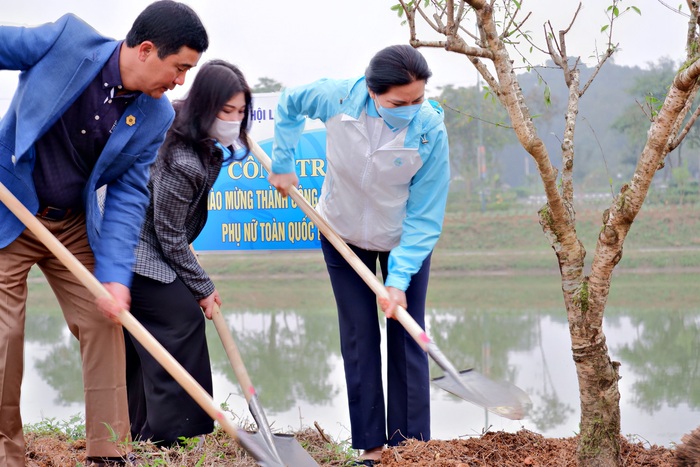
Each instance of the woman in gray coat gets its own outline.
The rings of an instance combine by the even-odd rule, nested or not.
[[[246,154],[248,149],[246,135],[252,93],[239,69],[223,60],[213,60],[201,67],[186,98],[174,103],[176,116],[151,172],[149,204],[137,247],[133,278],[131,312],[196,380],[207,392],[212,393],[212,376],[205,334],[205,316],[211,320],[214,304],[221,305],[221,299],[212,281],[199,264],[189,245],[199,235],[207,220],[207,196],[224,163],[234,156],[233,143],[241,144]],[[127,334],[127,385],[132,435],[134,439],[147,440],[166,445],[177,443],[179,437],[191,437],[212,432],[214,424],[211,418],[136,340]]]

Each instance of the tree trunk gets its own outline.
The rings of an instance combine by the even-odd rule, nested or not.
[[[576,233],[573,180],[575,127],[579,101],[600,68],[616,49],[611,38],[606,52],[599,56],[599,62],[589,82],[581,89],[577,67],[578,61],[571,60],[566,50],[565,37],[568,29],[556,35],[550,25],[545,27],[548,52],[554,63],[562,69],[569,92],[562,149],[562,178],[552,164],[546,147],[537,133],[521,90],[504,39],[510,41],[526,38],[520,31],[521,23],[511,28],[520,5],[504,24],[494,18],[494,1],[470,0],[435,2],[436,12],[432,17],[421,9],[422,2],[400,1],[410,29],[410,43],[415,47],[438,47],[467,56],[507,111],[515,134],[523,148],[532,156],[542,180],[548,203],[539,211],[540,224],[556,255],[561,274],[562,291],[569,325],[572,352],[578,379],[581,404],[580,437],[578,448],[578,464],[585,467],[621,467],[620,446],[619,363],[610,359],[603,328],[603,318],[611,284],[612,272],[622,257],[623,243],[646,197],[654,175],[663,165],[665,156],[680,143],[694,121],[685,122],[699,88],[700,64],[698,60],[698,5],[689,1],[691,11],[687,42],[688,60],[676,76],[663,105],[655,117],[631,181],[622,188],[602,217],[602,224],[589,277],[584,274],[585,250]],[[479,32],[470,46],[461,35],[464,27],[461,23],[468,8],[473,8]],[[416,32],[417,13],[435,31],[445,37],[445,41],[419,41]],[[617,16],[619,0],[611,0],[614,13],[610,18],[610,31]],[[497,24],[506,25],[502,35],[497,30]],[[699,109],[692,116],[700,115]],[[494,69],[486,65],[490,61]]]
[[[490,8],[483,3],[477,11],[478,23],[482,32],[482,43],[490,45],[497,79],[490,82],[497,83],[496,93],[509,114],[515,133],[524,149],[529,152],[535,161],[547,196],[547,204],[539,212],[540,224],[556,255],[561,274],[562,291],[569,325],[573,357],[578,378],[581,403],[581,429],[577,457],[581,466],[614,467],[621,465],[619,440],[620,418],[618,379],[619,364],[610,360],[602,325],[602,321],[609,289],[609,277],[592,275],[590,279],[584,275],[585,250],[576,233],[576,220],[573,202],[574,137],[581,92],[578,69],[568,69],[565,57],[555,57],[555,61],[562,65],[569,92],[562,149],[561,189],[558,185],[559,173],[551,163],[548,152],[531,119],[513,69],[513,65],[502,41],[494,40],[498,37]],[[613,252],[606,262],[612,270],[619,260]]]

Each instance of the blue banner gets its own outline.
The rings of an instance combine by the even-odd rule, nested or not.
[[[317,228],[290,197],[284,198],[267,181],[268,173],[251,153],[247,158],[223,167],[208,197],[208,219],[205,227],[192,246],[198,251],[264,250],[292,250],[321,248]],[[316,206],[325,174],[325,161],[326,133],[324,128],[304,132],[297,148],[296,168],[300,183],[299,190],[312,206]],[[271,154],[272,138],[257,142],[267,154]]]

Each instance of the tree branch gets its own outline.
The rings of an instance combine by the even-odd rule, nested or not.
[[[693,113],[680,134],[669,144],[669,152],[670,152],[677,148],[687,135],[690,130],[693,126],[700,115],[700,105]]]
[[[563,68],[562,59],[558,45],[556,43],[556,39],[554,39],[553,29],[551,23],[548,22],[543,25],[548,52],[554,63],[561,68]],[[550,27],[548,32],[547,27]],[[554,45],[556,45],[556,51]]]
[[[516,30],[520,30],[529,18],[533,12],[528,12],[523,20],[516,24],[515,23],[516,18],[521,9],[517,7],[514,14],[510,15],[510,11],[508,7],[506,7],[505,16],[509,18],[508,23],[504,28],[502,33],[499,37],[500,40],[503,40],[512,34],[508,32],[514,24]]]
[[[665,150],[667,155],[675,148],[674,143],[680,135],[683,122],[690,111],[693,102],[698,92],[698,84],[696,83],[687,95],[685,99],[685,104],[682,109],[678,114],[671,128],[670,136]],[[676,137],[672,136],[676,134]],[[680,144],[679,140],[678,144]]]
[[[409,42],[412,43],[416,40],[416,32],[415,13],[415,9],[408,8],[404,0],[399,0],[400,3],[406,15],[406,21],[408,25],[409,29]]]
[[[502,92],[500,84],[498,82],[488,69],[486,65],[477,58],[475,57],[471,58],[472,63],[491,89],[493,90],[494,94],[498,95]]]
[[[640,107],[640,109],[647,119],[651,122],[653,122],[654,119],[650,112],[648,113],[646,108],[639,101],[635,99],[635,103]]]
[[[580,96],[578,90],[580,73],[578,69],[574,69],[571,74],[571,78],[569,86],[569,93],[567,109],[565,117],[565,127],[563,141],[561,146],[562,150],[562,196],[567,203],[573,205],[574,190],[573,185],[574,149],[574,136]]]
[[[530,116],[522,91],[518,84],[512,64],[504,43],[498,40],[498,35],[492,9],[479,0],[465,0],[475,8],[478,24],[480,24],[484,46],[492,52],[499,87],[496,94],[508,113],[515,133],[521,145],[533,158],[538,168],[543,184],[552,221],[557,227],[557,234],[569,238],[575,232],[570,221],[572,213],[562,198],[557,186],[558,171],[552,164],[546,147],[539,136]]]
[[[531,13],[528,13],[528,14],[525,19],[521,22],[517,24],[515,24],[515,27],[516,31],[520,32],[522,35],[526,40],[534,49],[539,51],[544,54],[548,54],[548,52],[540,47],[540,46],[534,43],[527,34],[522,31],[522,27],[527,19],[530,17]]]
[[[478,11],[486,7],[487,5],[486,1],[484,0],[465,0],[471,7]],[[488,6],[493,7],[493,3]]]
[[[448,38],[455,35],[458,28],[455,28],[454,9],[454,0],[446,0],[446,7],[444,13],[446,13],[447,19],[446,31],[445,32]]]
[[[442,9],[443,14],[447,16],[447,26],[443,26],[436,13],[436,22],[430,21],[427,15],[420,6],[421,1],[415,3],[410,8],[405,0],[399,0],[400,3],[406,14],[410,35],[409,43],[414,47],[442,48],[448,51],[459,53],[471,57],[478,57],[493,60],[493,53],[484,47],[474,47],[467,44],[461,36],[457,33],[458,29],[454,20],[454,5],[453,0],[448,0],[447,8]],[[416,29],[416,11],[435,31],[445,36],[447,40],[441,41],[433,41],[421,40],[417,38]]]
[[[464,112],[451,106],[445,102],[441,102],[441,107],[451,110],[456,113],[462,116],[468,117],[469,119],[476,120],[495,127],[500,128],[513,130],[513,127],[504,123],[495,122],[481,118],[479,116]]]
[[[566,40],[566,35],[571,29],[580,11],[582,5],[580,2],[577,8],[568,27],[564,30],[559,30],[559,42],[557,43],[554,38],[553,28],[549,22],[548,23],[552,34],[546,38],[552,41],[557,45],[559,63],[555,62],[562,68],[564,75],[566,84],[569,89],[572,83],[571,68],[569,67]],[[578,65],[578,58],[573,68],[576,69]],[[550,45],[549,50],[553,49]]]
[[[456,17],[454,20],[455,27],[454,31],[455,35],[457,32],[461,27],[461,23],[465,13],[464,12],[464,3],[460,2]]]
[[[583,96],[586,91],[593,81],[601,69],[604,63],[612,56],[617,47],[616,45],[615,49],[609,47],[607,51],[604,55],[602,59],[600,59],[593,72],[591,76],[584,86],[580,92],[580,96]]]
[[[700,61],[696,58],[693,62],[688,65],[684,70],[678,73],[674,79],[673,86],[683,91],[689,91],[695,83],[700,75]]]
[[[582,3],[580,2],[575,13],[574,14],[570,23],[566,30],[562,31],[563,34],[567,34],[573,26],[574,23],[582,7]]]
[[[439,33],[444,33],[443,27],[439,24],[433,23],[426,13],[425,13],[420,6],[421,2],[415,2],[415,8],[421,16],[426,23],[434,30]],[[404,4],[404,0],[400,0],[402,5]]]

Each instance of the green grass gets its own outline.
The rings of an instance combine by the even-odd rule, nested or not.
[[[27,433],[33,433],[39,436],[49,436],[64,435],[71,441],[85,438],[85,422],[82,414],[75,414],[68,420],[58,420],[54,418],[46,418],[37,423],[24,425],[23,430]]]
[[[481,251],[493,249],[522,250],[549,248],[540,226],[536,207],[530,209],[524,208],[508,213],[485,213],[454,210],[447,212],[442,235],[438,245],[442,249],[453,250]],[[700,247],[700,209],[695,206],[656,206],[643,208],[633,223],[625,244],[634,248],[652,248],[689,246]],[[593,251],[602,223],[603,209],[582,209],[576,212],[576,231],[587,250]]]
[[[181,437],[178,444],[169,447],[157,446],[150,442],[123,440],[117,440],[113,431],[111,440],[132,452],[141,467],[188,466],[201,466],[206,465],[252,467],[258,465],[231,437],[225,430],[218,425],[213,432],[203,437],[188,438]],[[68,421],[58,421],[54,419],[45,419],[38,423],[24,426],[25,437],[30,440],[27,444],[27,458],[36,461],[31,465],[55,465],[82,467],[85,454],[85,429],[83,417],[76,415]],[[350,445],[349,440],[333,440],[324,433],[309,428],[293,433],[299,445],[309,453],[321,465],[343,465],[358,454]],[[257,428],[249,425],[239,425],[241,429],[251,431]],[[43,464],[42,460],[51,462]]]
[[[432,268],[434,272],[465,273],[479,271],[527,271],[558,272],[555,254],[544,236],[533,207],[533,213],[507,214],[492,214],[447,212],[443,233],[435,249]],[[643,210],[635,221],[626,240],[619,269],[672,268],[700,268],[700,210],[692,207],[656,208]],[[283,251],[265,252],[201,253],[200,259],[211,276],[261,277],[262,281],[284,278],[325,276],[326,271],[321,252],[305,250],[293,252]],[[578,213],[577,232],[587,252],[586,265],[590,266],[594,255],[601,216],[599,212],[590,210]]]
[[[512,295],[496,290],[509,280],[507,276],[520,276],[508,287],[515,287],[523,303],[539,303],[541,296],[551,297],[549,303],[561,307],[561,294],[556,256],[543,235],[533,208],[533,213],[492,214],[448,212],[445,229],[433,255],[432,278],[430,292],[446,296],[457,293],[449,289],[469,293],[471,284],[476,284],[475,293],[495,287],[494,291],[479,297],[478,303],[485,304],[491,296],[498,297]],[[320,250],[260,252],[259,251],[222,253],[200,252],[201,263],[215,281],[225,303],[236,303],[236,307],[260,310],[297,309],[313,314],[334,311],[333,300],[325,264]],[[652,271],[674,273],[671,277],[694,275],[700,268],[700,209],[690,207],[656,208],[643,209],[633,225],[624,247],[622,260],[615,269],[611,291],[611,301],[619,289],[626,287],[625,276],[632,272],[645,273]],[[599,229],[600,212],[590,210],[579,212],[577,230],[587,250],[586,267],[590,268],[595,250],[596,235]],[[51,314],[60,315],[53,293],[37,272],[30,282],[30,308]],[[650,287],[640,287],[638,282],[631,286],[643,297]],[[645,299],[651,303],[656,303],[652,295]],[[688,290],[692,290],[695,284],[688,284]]]

